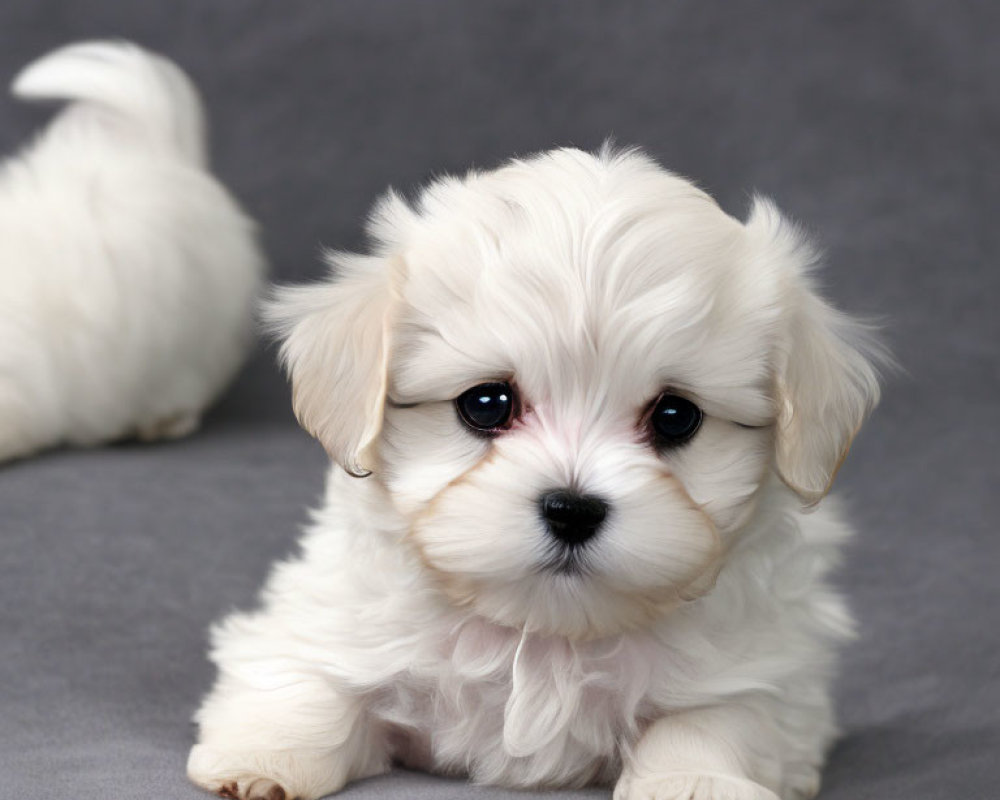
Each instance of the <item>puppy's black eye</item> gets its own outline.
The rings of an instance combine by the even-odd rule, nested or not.
[[[690,440],[698,430],[702,422],[703,414],[699,407],[690,401],[677,395],[665,393],[658,400],[653,410],[650,421],[657,443],[662,447],[670,447],[682,444]]]
[[[505,427],[512,418],[515,398],[512,386],[506,382],[495,382],[477,385],[461,394],[456,400],[456,406],[463,421],[470,427],[479,431],[489,431]]]

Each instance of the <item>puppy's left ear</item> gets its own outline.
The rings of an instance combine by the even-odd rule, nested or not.
[[[282,341],[280,356],[293,387],[293,409],[301,425],[324,445],[330,457],[352,475],[363,478],[374,469],[372,449],[381,429],[387,385],[391,322],[398,299],[397,291],[403,267],[400,258],[336,254],[327,257],[334,274],[324,282],[308,286],[278,288],[263,313],[271,329]]]
[[[762,268],[768,271],[777,288],[780,324],[774,368],[777,411],[775,465],[780,478],[809,505],[816,504],[826,495],[863,421],[878,403],[880,392],[876,364],[891,362],[885,351],[872,335],[870,327],[834,309],[821,298],[812,285],[810,273],[818,257],[801,232],[783,218],[769,201],[757,198],[746,226]]]

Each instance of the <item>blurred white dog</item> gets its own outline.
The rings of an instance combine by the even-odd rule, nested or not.
[[[767,201],[757,200],[746,224],[727,216],[705,193],[636,152],[558,150],[490,172],[434,182],[412,208],[391,192],[371,217],[372,256],[332,255],[333,276],[323,284],[281,290],[270,312],[293,385],[296,414],[333,458],[325,501],[295,558],[275,568],[257,612],[231,616],[213,632],[219,679],[197,716],[201,735],[187,766],[192,780],[229,798],[316,798],[399,763],[515,788],[614,784],[617,800],[806,798],[817,792],[823,756],[835,731],[829,689],[837,645],[851,632],[851,619],[826,577],[849,530],[829,501],[818,508],[853,437],[879,396],[871,343],[861,326],[830,308],[810,287],[813,252]]]
[[[0,462],[60,443],[90,445],[134,434],[145,439],[182,436],[195,428],[203,411],[233,376],[248,351],[252,307],[265,267],[252,223],[206,169],[202,111],[193,86],[175,65],[128,43],[72,44],[29,65],[14,81],[13,92],[24,99],[73,101],[23,153],[0,167]]]

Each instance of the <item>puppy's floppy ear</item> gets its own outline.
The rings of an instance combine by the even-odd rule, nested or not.
[[[777,411],[776,430],[776,468],[782,480],[808,504],[815,504],[825,496],[863,421],[878,403],[880,391],[875,363],[890,363],[885,350],[872,338],[870,327],[832,308],[815,291],[809,274],[818,257],[797,227],[786,221],[769,201],[757,198],[746,226],[759,260],[775,281],[779,307],[779,330],[774,368]]]
[[[362,478],[373,470],[371,449],[381,429],[387,384],[391,323],[403,266],[400,258],[333,254],[326,256],[334,274],[324,282],[308,286],[278,288],[263,313],[272,330],[282,341],[280,357],[293,386],[293,409],[301,425],[321,442],[333,460],[351,474]]]

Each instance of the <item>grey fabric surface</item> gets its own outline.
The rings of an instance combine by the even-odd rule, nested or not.
[[[828,253],[825,283],[841,306],[881,318],[905,373],[892,378],[880,410],[861,436],[838,481],[861,531],[838,577],[861,621],[862,636],[847,654],[838,693],[845,735],[830,757],[823,799],[996,798],[1000,741],[1000,537],[998,531],[1000,354],[998,190],[1000,6],[990,2],[532,2],[342,0],[338,2],[164,2],[7,0],[0,8],[0,75],[6,76],[51,46],[86,37],[124,36],[166,53],[191,72],[209,101],[216,168],[261,222],[277,278],[298,279],[318,275],[318,246],[357,247],[365,209],[387,184],[410,188],[426,176],[559,144],[595,147],[608,135],[643,146],[672,168],[695,177],[735,214],[744,212],[750,190],[765,192],[817,233]],[[0,470],[0,796],[14,798],[198,798],[182,767],[193,735],[188,719],[212,677],[204,655],[206,626],[229,608],[250,604],[271,560],[288,551],[320,488],[325,456],[293,423],[283,382],[262,351],[197,436],[175,444],[53,453]],[[351,786],[345,798],[526,797],[405,772]],[[0,149],[7,153],[45,119],[45,114],[0,98]]]

